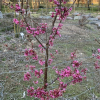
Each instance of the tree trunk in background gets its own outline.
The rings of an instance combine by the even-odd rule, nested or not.
[[[32,0],[29,0],[29,4],[31,10],[32,7]]]
[[[23,10],[23,0],[21,0],[21,7]]]
[[[90,5],[89,7],[90,3],[90,0],[87,0],[88,10],[90,10]]]
[[[0,12],[2,8],[2,0],[0,0]]]
[[[98,9],[100,12],[100,0],[99,1],[99,5]]]
[[[76,1],[78,2],[77,5],[78,8],[79,6],[79,4],[80,0]]]

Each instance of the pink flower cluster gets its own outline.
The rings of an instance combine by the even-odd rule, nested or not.
[[[26,23],[25,25],[24,20],[17,21],[19,20],[15,18],[14,17],[13,22],[21,27],[25,27],[24,28],[26,27]]]
[[[99,66],[98,61],[96,61],[94,65],[95,65],[95,69],[99,69],[100,68],[100,64]]]
[[[77,52],[72,52],[70,58],[72,59],[76,58],[76,54],[75,53]]]
[[[62,79],[65,77],[73,76],[72,75],[72,71],[70,67],[69,66],[65,68],[60,71],[57,70],[59,69],[55,69],[55,72],[59,75],[60,75]]]
[[[55,0],[49,0],[49,2],[53,2],[55,5],[59,6],[60,5],[59,1]],[[65,0],[61,0],[61,3],[66,4],[67,2]]]
[[[61,35],[59,31],[59,30],[61,27],[59,24],[57,29],[55,26],[52,31],[53,31],[52,35],[59,35],[57,36],[61,37]]]
[[[72,66],[76,68],[77,68],[83,63],[80,63],[76,60],[75,59],[72,63]]]
[[[31,78],[31,74],[28,72],[24,74],[24,81],[29,81]]]
[[[36,90],[32,87],[29,88],[31,89],[27,89],[27,92],[28,96],[32,97],[36,97],[41,99],[42,100],[50,100],[50,98],[59,98],[57,97],[62,96],[63,92],[63,90],[57,89],[52,90],[48,91],[45,91],[44,88],[42,88],[38,87]]]
[[[49,0],[49,1],[54,3],[57,7],[55,9],[56,13],[52,12],[51,18],[52,16],[52,19],[55,15],[59,16],[59,20],[65,20],[69,14],[69,11],[73,10],[72,9],[72,8],[67,9],[67,7],[63,6],[65,7],[58,7],[60,6],[60,2],[57,0]],[[61,3],[66,4],[66,1],[62,0],[61,1]]]
[[[24,55],[27,56],[32,56],[32,57],[34,60],[38,60],[38,57],[36,53],[33,49],[28,49],[30,50],[25,49]]]
[[[36,70],[35,69],[34,73],[37,78],[41,78],[39,77],[43,74],[43,70],[41,68],[40,71]]]
[[[44,62],[41,58],[41,60],[39,60],[39,63],[42,67],[45,63],[45,60]]]
[[[62,79],[66,77],[68,77],[72,76],[73,78],[72,83],[74,83],[74,84],[82,81],[84,77],[85,78],[87,77],[83,75],[86,75],[87,68],[83,68],[80,73],[79,70],[75,68],[73,72],[69,66],[65,68],[60,71],[59,72],[57,68],[55,68],[56,75],[57,73],[61,78]],[[60,83],[62,83],[64,87],[65,86],[67,86],[67,84],[64,85],[63,83],[61,81],[60,79]],[[58,78],[58,80],[59,80],[59,79]]]
[[[45,50],[40,43],[38,46],[40,48],[40,52],[43,53],[44,50],[45,52]]]
[[[48,61],[48,65],[52,65],[51,64],[53,61],[53,59],[49,59]]]
[[[13,21],[15,24],[19,24],[19,21],[15,18],[14,17]]]
[[[20,27],[24,27],[25,29],[26,25],[24,21],[25,20],[20,20],[19,25]]]
[[[40,26],[35,27],[37,28],[32,28],[31,26],[27,27],[26,28],[27,33],[32,34],[33,34],[34,38],[36,35],[43,34],[46,32],[47,27],[47,23],[40,23]]]
[[[21,10],[21,8],[18,3],[17,5],[16,3],[15,8],[16,13],[17,12]]]
[[[89,70],[87,68],[83,68],[81,71],[82,74],[85,75],[86,75],[86,71]]]
[[[99,69],[100,67],[99,63],[100,61],[100,49],[98,47],[97,52],[98,53],[92,55],[97,59],[97,60],[94,65],[95,65],[95,69]]]
[[[52,33],[49,38],[49,46],[53,46],[53,42],[55,38],[55,36],[57,36],[61,37],[61,35],[59,31],[60,28],[61,30],[62,24],[60,22],[57,28],[55,27],[53,27],[52,32]]]
[[[12,9],[15,7],[12,5],[9,7]]]
[[[30,97],[37,97],[37,98],[40,98],[41,100],[49,100],[49,98],[48,98],[48,92],[46,91],[42,88],[39,87],[36,90],[33,87],[30,87],[30,89],[27,89],[27,94],[28,94],[28,96],[30,96]],[[46,97],[46,98],[45,97]],[[45,98],[45,99],[44,99]]]
[[[60,82],[59,89],[65,91],[67,86],[67,84],[65,84],[62,82]]]
[[[61,96],[62,96],[63,92],[63,90],[57,89],[53,89],[55,90],[50,90],[49,92],[50,98],[57,98]]]
[[[31,65],[30,64],[29,69],[32,73],[36,67]]]
[[[78,69],[75,69],[75,73],[71,76],[73,76],[73,81],[72,81],[74,84],[82,81],[83,78],[80,73]]]

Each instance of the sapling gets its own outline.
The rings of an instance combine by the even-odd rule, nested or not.
[[[32,81],[33,78],[32,77],[34,76],[33,86],[29,87],[27,90],[27,94],[28,96],[38,98],[42,100],[49,100],[54,98],[58,98],[61,96],[63,96],[63,92],[64,94],[68,85],[75,84],[80,82],[84,79],[86,79],[86,73],[87,69],[85,68],[83,68],[79,70],[79,68],[82,64],[83,63],[76,60],[76,51],[71,53],[70,60],[71,61],[70,66],[65,66],[65,68],[60,69],[59,70],[57,66],[52,66],[53,60],[54,62],[55,55],[59,55],[59,51],[57,49],[55,52],[51,52],[52,47],[53,49],[54,44],[54,40],[61,37],[60,30],[61,30],[63,25],[62,22],[65,21],[69,13],[72,9],[72,5],[74,4],[76,0],[73,3],[68,9],[65,5],[67,2],[63,0],[58,0],[60,1],[54,0],[50,0],[50,2],[53,2],[56,7],[55,8],[55,12],[52,12],[51,16],[53,20],[52,23],[51,27],[46,23],[39,23],[32,19],[26,15],[25,14],[25,9],[21,9],[21,8],[18,3],[14,6],[11,4],[5,4],[8,6],[12,9],[16,10],[15,11],[20,13],[23,17],[22,21],[15,18],[14,17],[13,22],[21,27],[25,28],[28,35],[27,36],[29,39],[31,43],[31,48],[26,48],[24,54],[27,59],[32,59],[38,63],[41,67],[39,68],[35,65],[27,65],[26,67],[30,68],[29,69],[29,71],[24,74],[24,81]],[[30,38],[30,35],[37,40],[38,44],[39,42],[38,48],[40,49],[40,53],[44,54],[43,58],[42,56],[41,58],[40,56],[34,48],[34,44],[32,42]],[[51,68],[52,71],[55,72],[56,79],[55,77],[52,81],[48,79],[48,74],[49,76],[48,69],[49,68]],[[54,85],[55,81],[57,83],[58,87],[52,88],[49,86]],[[31,22],[37,25],[34,28],[31,23],[29,23],[30,18],[32,20]],[[68,78],[72,78],[71,79],[69,82],[63,81]],[[59,22],[57,26],[55,24],[58,17]],[[42,86],[40,80],[40,79],[42,79]],[[37,86],[34,84],[37,84],[38,88],[34,87]]]

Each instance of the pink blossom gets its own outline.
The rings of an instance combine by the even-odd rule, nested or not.
[[[72,75],[72,71],[69,66],[65,68],[60,71],[59,72],[56,68],[55,72],[59,75],[60,75],[62,79],[65,77],[73,76]]]
[[[84,68],[80,71],[84,74],[86,74],[87,68]]]
[[[55,16],[54,13],[53,11],[51,17],[53,18]]]
[[[31,26],[27,27],[26,28],[27,33],[32,34],[33,34],[33,31],[31,30]]]
[[[56,54],[58,54],[58,50],[56,50]]]
[[[100,59],[100,55],[97,55],[96,58],[99,59]]]
[[[71,11],[72,11],[72,7],[68,10]]]
[[[82,81],[82,76],[79,74],[73,74],[73,81],[72,81],[74,84]]]
[[[63,4],[66,4],[67,2],[63,0]]]
[[[25,49],[24,56],[28,56],[28,51],[29,50]]]
[[[100,53],[100,49],[98,49],[98,53]]]
[[[95,64],[95,69],[99,69],[100,68],[100,64],[99,66],[98,61],[96,61]]]
[[[29,49],[28,52],[30,56],[35,56],[36,54],[36,53],[33,49]]]
[[[45,63],[45,60],[44,62],[41,58],[41,60],[39,60],[39,63],[42,67]]]
[[[53,46],[53,39],[50,39],[49,41],[49,45],[52,46]]]
[[[49,59],[48,61],[48,65],[52,65],[51,64],[53,61],[53,59]]]
[[[60,82],[59,88],[62,90],[66,90],[67,84],[65,84],[62,82]]]
[[[36,54],[33,58],[34,60],[38,60],[38,56]]]
[[[38,47],[42,47],[41,43],[40,45],[39,43]]]
[[[9,7],[12,9],[15,7],[12,5]]]
[[[25,13],[25,9],[22,9],[22,14],[24,14]]]
[[[83,63],[79,63],[79,62],[75,60],[75,61],[72,62],[72,66],[74,67],[78,67]]]
[[[41,48],[40,49],[41,53],[43,53],[44,49],[43,49],[41,44],[40,44],[37,46]]]
[[[63,90],[57,89],[53,89],[55,90],[50,90],[49,92],[49,96],[52,98],[57,98],[61,96],[62,96],[63,92]]]
[[[38,87],[35,91],[33,87],[32,88],[30,87],[31,88],[27,90],[28,94],[28,96],[33,97],[33,96],[41,99],[42,100],[49,100],[48,93],[48,92],[44,90],[45,89]]]
[[[56,0],[54,0],[54,4],[58,6],[61,4]]]
[[[29,88],[31,89],[27,89],[27,92],[28,96],[33,97],[34,95],[34,88],[32,87]]]
[[[13,21],[15,24],[19,24],[19,21],[15,18],[14,17]]]
[[[40,71],[36,70],[35,71],[34,73],[37,78],[41,78],[39,77],[43,74],[43,70],[41,68]]]
[[[20,27],[26,27],[26,23],[25,25],[24,20],[20,20]]]
[[[33,72],[35,67],[35,66],[30,65],[29,68],[31,72]]]
[[[33,31],[37,30],[34,28],[33,28],[29,28]]]
[[[63,24],[61,23],[60,22],[58,26],[60,30],[61,29],[62,29]]]
[[[28,65],[25,66],[28,67]]]
[[[51,52],[50,54],[51,58],[54,58],[53,54]]]
[[[18,3],[17,5],[16,3],[15,8],[16,8],[15,11],[17,12],[21,10],[21,8]]]
[[[24,74],[24,81],[29,81],[31,78],[31,74],[28,72]]]
[[[73,81],[72,81],[74,84],[82,81],[85,76],[81,76],[81,75],[78,69],[75,69],[75,73],[71,76],[73,76]]]
[[[92,56],[95,56],[95,54],[92,54]]]
[[[77,52],[72,52],[71,55],[71,59],[72,59],[76,58],[76,54],[75,53]]]
[[[38,84],[38,79],[37,81],[33,81],[34,84]]]

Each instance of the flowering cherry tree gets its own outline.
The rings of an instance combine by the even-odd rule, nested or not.
[[[79,71],[79,69],[82,64],[82,62],[77,61],[76,58],[76,51],[71,53],[71,54],[70,58],[71,62],[70,66],[64,66],[66,67],[62,69],[58,69],[58,67],[53,65],[52,70],[55,71],[56,77],[51,83],[48,79],[48,67],[51,66],[54,60],[54,54],[50,52],[50,51],[54,45],[54,40],[57,38],[61,37],[60,30],[60,28],[61,30],[63,25],[62,22],[66,20],[67,16],[68,16],[70,11],[72,10],[72,6],[68,8],[65,5],[67,2],[63,0],[50,0],[50,2],[52,2],[56,5],[55,12],[52,12],[52,16],[51,14],[52,19],[53,19],[51,28],[49,29],[49,27],[47,23],[38,23],[35,21],[31,22],[36,24],[36,28],[29,24],[26,17],[28,16],[25,13],[25,9],[21,9],[21,8],[18,3],[15,6],[11,4],[6,4],[4,1],[4,3],[12,9],[16,10],[15,11],[20,13],[23,17],[23,19],[19,20],[15,18],[14,17],[13,22],[21,27],[26,29],[27,34],[32,36],[32,37],[36,39],[39,44],[38,47],[40,50],[40,52],[45,54],[45,56],[44,58],[40,58],[38,54],[34,48],[33,44],[31,43],[32,45],[30,49],[27,49],[26,47],[24,54],[25,57],[28,58],[35,60],[41,67],[39,70],[36,65],[27,65],[26,67],[30,68],[29,69],[29,71],[24,74],[24,76],[23,80],[26,81],[30,81],[32,78],[34,73],[34,76],[36,80],[32,82],[35,84],[39,84],[40,83],[39,81],[42,76],[43,78],[43,85],[37,88],[33,86],[29,87],[27,90],[27,95],[31,97],[35,97],[40,99],[43,100],[49,100],[53,98],[57,98],[64,95],[62,94],[66,92],[65,91],[68,85],[75,84],[80,82],[84,79],[86,79],[86,73],[87,69],[85,68],[81,68]],[[54,83],[57,81],[58,85],[58,87],[54,89],[49,89],[48,87]],[[43,43],[39,37],[39,36],[43,35],[45,40],[45,43]],[[71,79],[72,80],[68,82],[64,82],[63,80],[70,77]],[[57,26],[55,26],[55,24],[57,17],[59,20],[59,22]],[[59,54],[59,53],[56,49],[55,54]],[[98,65],[96,61],[96,67]],[[48,28],[50,31],[51,32],[48,32]],[[74,0],[73,5],[75,2]],[[100,53],[100,50],[99,51]]]

